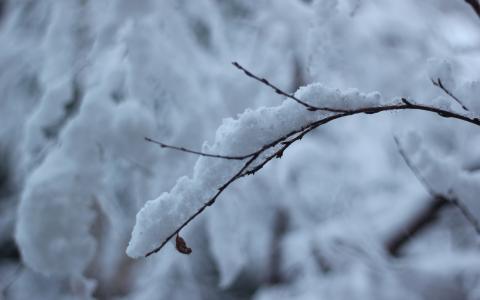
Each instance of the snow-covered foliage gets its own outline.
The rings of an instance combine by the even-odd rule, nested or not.
[[[478,299],[480,295],[480,238],[473,223],[480,218],[480,127],[432,113],[406,110],[344,117],[313,130],[253,176],[246,176],[229,185],[216,201],[179,232],[193,251],[188,257],[175,250],[175,239],[149,258],[141,258],[162,243],[211,198],[246,162],[214,158],[161,149],[143,138],[150,137],[169,144],[221,155],[244,155],[334,112],[311,111],[237,71],[229,62],[236,61],[311,105],[346,110],[400,103],[400,97],[474,118],[480,115],[480,19],[465,1],[325,0],[306,1],[178,0],[0,0],[0,251],[0,298],[15,299]],[[461,209],[449,202],[439,205],[428,190],[461,203]],[[256,157],[253,166],[278,149],[279,144]],[[393,137],[414,166],[413,171],[406,166]],[[439,78],[443,87],[462,101],[468,112],[437,85]]]

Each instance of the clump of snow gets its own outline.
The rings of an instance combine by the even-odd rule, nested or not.
[[[171,234],[191,215],[212,197],[216,190],[240,169],[244,162],[200,157],[196,163],[192,177],[181,177],[171,191],[163,194],[156,199],[147,202],[137,215],[136,224],[126,253],[132,257],[140,257],[156,247]],[[207,144],[202,148],[207,152],[234,155],[240,155],[250,153],[286,134],[316,120],[328,114],[324,112],[309,112],[301,105],[289,100],[276,107],[265,107],[254,110],[247,110],[236,119],[226,119],[216,133],[215,140],[211,145]],[[316,103],[321,104],[325,101],[329,105],[335,105],[335,108],[350,109],[364,105],[378,104],[380,100],[378,93],[364,94],[354,90],[350,90],[345,93],[316,84],[303,88],[296,94],[300,97],[307,96],[315,99]]]
[[[357,89],[352,88],[343,90],[331,88],[319,83],[314,83],[300,88],[296,94],[300,99],[315,106],[331,108],[335,109],[352,110],[367,107],[374,107],[382,104],[382,99],[380,93],[376,92],[372,92],[367,94],[361,92]]]

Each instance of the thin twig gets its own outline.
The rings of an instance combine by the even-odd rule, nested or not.
[[[188,153],[195,154],[200,156],[216,158],[231,160],[244,160],[248,158],[253,156],[255,153],[253,153],[245,155],[237,156],[227,155],[223,155],[207,153],[202,152],[188,149],[181,147],[169,145],[159,141],[151,139],[152,138],[145,137],[145,140],[152,143],[159,145],[162,148],[172,149],[175,150]]]
[[[410,159],[401,145],[399,140],[395,135],[393,138],[397,147],[397,150],[407,166],[411,171],[417,179],[424,187],[431,196],[435,198],[441,195],[439,195],[439,194],[434,191],[423,176]]]
[[[231,62],[235,67],[244,72],[247,76],[256,80],[271,88],[278,94],[284,96],[293,100],[301,105],[305,107],[310,111],[320,111],[335,112],[337,113],[341,112],[345,112],[345,110],[314,106],[303,101],[296,97],[292,94],[287,93],[271,83],[265,78],[261,78],[246,69],[237,62]]]
[[[432,197],[442,201],[450,202],[458,208],[461,213],[465,218],[469,224],[473,227],[477,234],[480,234],[480,225],[479,221],[475,218],[474,214],[456,197],[451,194],[449,195],[444,195],[433,190],[433,189],[412,162],[402,147],[397,137],[393,137],[397,146],[398,151],[408,167]]]
[[[438,87],[442,90],[455,101],[465,110],[467,111],[471,111],[463,104],[463,102],[445,87],[442,82],[440,78],[437,78],[436,82],[432,77],[431,81],[433,84],[434,85]]]

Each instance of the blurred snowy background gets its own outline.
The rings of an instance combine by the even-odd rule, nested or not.
[[[206,141],[213,142],[221,121],[247,110],[280,105],[284,99],[230,66],[234,60],[288,91],[316,82],[342,90],[357,88],[363,92],[379,91],[385,103],[400,95],[427,104],[448,106],[459,113],[463,111],[429,80],[437,77],[476,114],[480,115],[480,19],[463,0],[319,0],[315,1],[287,0],[0,0],[0,299],[242,299],[480,299],[480,237],[454,205],[436,203],[402,160],[392,136],[397,136],[433,186],[454,191],[476,217],[480,217],[480,128],[426,113],[406,111],[345,118],[316,130],[255,176],[242,179],[229,188],[213,206],[181,232],[194,252],[188,256],[178,253],[172,244],[147,259],[132,259],[126,253],[137,213],[149,200],[173,189],[179,177],[192,175],[198,157],[159,148],[143,140],[145,136],[198,150]]]

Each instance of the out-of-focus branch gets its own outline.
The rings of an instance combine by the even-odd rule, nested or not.
[[[442,90],[456,102],[461,106],[464,110],[469,111],[469,110],[458,97],[457,97],[444,86],[440,78],[437,78],[437,80],[431,79],[431,80],[433,84],[434,85],[438,87]]]
[[[0,299],[8,299],[9,290],[10,288],[20,276],[21,272],[24,268],[23,264],[18,264],[16,268],[13,272],[11,276],[11,279],[2,287],[0,287]]]
[[[480,2],[479,4],[478,0],[465,0],[466,3],[470,5],[473,10],[474,10],[478,17],[480,17]]]
[[[435,107],[421,104],[417,104],[402,97],[401,102],[388,105],[361,108],[349,110],[328,110],[331,114],[316,121],[309,123],[282,136],[271,142],[265,144],[253,153],[229,158],[230,159],[248,159],[236,174],[234,174],[228,181],[224,183],[210,199],[192,215],[188,218],[157,247],[146,254],[145,256],[149,256],[159,251],[166,245],[168,241],[174,237],[186,226],[209,206],[213,205],[222,192],[232,183],[245,176],[253,175],[260,170],[274,158],[281,158],[284,152],[289,146],[303,138],[306,134],[319,127],[332,121],[345,117],[360,114],[374,114],[387,111],[410,110],[419,110],[434,113],[445,118],[451,118],[463,121],[480,127],[480,119]],[[224,158],[229,157],[224,155],[205,153],[186,149],[182,147],[172,146],[158,142],[162,147],[209,157]],[[295,96],[284,93],[268,82],[268,81],[258,77],[239,65],[238,63],[233,63],[236,67],[244,71],[247,76],[251,77],[276,90],[276,92],[290,98]],[[311,111],[324,110],[326,109],[311,106],[305,103],[300,100],[299,104],[304,106]],[[270,154],[262,157],[269,149],[274,151]]]
[[[279,208],[276,213],[273,224],[273,233],[270,248],[271,253],[269,257],[270,258],[269,267],[268,284],[273,285],[282,283],[284,280],[281,270],[282,254],[281,242],[287,231],[289,226],[289,216],[287,210],[284,208]]]
[[[389,254],[395,257],[400,256],[400,252],[405,245],[414,237],[432,225],[437,220],[437,216],[440,211],[446,207],[447,207],[453,204],[443,198],[430,198],[428,203],[423,207],[410,216],[405,225],[394,233],[395,234],[386,241],[386,248]]]
[[[0,0],[0,26],[1,24],[2,23],[6,8],[7,4],[6,1],[8,0]]]
[[[410,159],[405,151],[401,145],[399,140],[398,138],[394,136],[394,140],[398,151],[405,163],[417,179],[424,187],[432,197],[436,198],[439,196],[430,186],[426,180],[421,174],[420,172],[413,163]]]
[[[480,234],[480,225],[479,221],[475,218],[474,214],[456,197],[451,193],[448,195],[444,195],[439,193],[432,189],[427,180],[422,176],[420,172],[411,161],[406,153],[403,149],[398,139],[394,137],[399,152],[403,159],[407,165],[417,178],[422,184],[432,197],[437,199],[440,201],[444,201],[449,202],[456,206],[471,226],[473,227],[477,234]]]
[[[465,205],[455,197],[440,194],[433,190],[426,180],[410,159],[402,147],[398,139],[394,137],[397,148],[403,160],[414,175],[422,184],[431,196],[430,202],[422,209],[411,218],[406,226],[394,236],[387,241],[386,246],[389,253],[393,256],[398,256],[401,249],[411,238],[435,222],[438,214],[442,209],[449,206],[453,206],[458,208],[467,221],[473,228],[477,234],[480,234],[480,225],[478,221]]]

